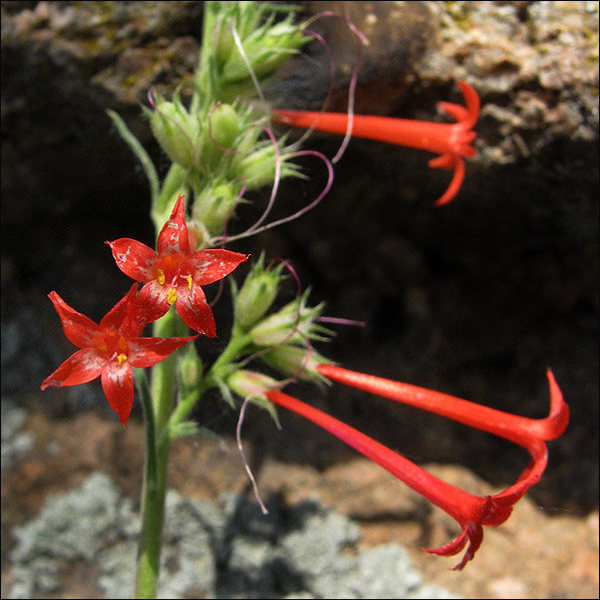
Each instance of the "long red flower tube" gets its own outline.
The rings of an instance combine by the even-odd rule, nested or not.
[[[366,115],[352,115],[352,136],[420,149],[441,154],[429,161],[429,167],[453,170],[454,175],[446,191],[436,202],[437,206],[449,203],[456,196],[463,182],[465,173],[464,159],[476,156],[476,150],[470,145],[477,135],[472,129],[478,120],[480,107],[480,100],[474,88],[465,82],[457,82],[465,99],[466,107],[446,102],[439,102],[439,108],[455,119],[457,123],[435,123],[425,121]],[[301,128],[312,128],[332,133],[346,134],[349,116],[345,113],[332,113],[277,109],[273,111],[277,121]]]
[[[461,525],[462,531],[455,539],[440,548],[425,550],[439,555],[454,556],[466,547],[466,551],[456,569],[461,569],[473,558],[483,539],[483,526],[498,526],[510,516],[513,506],[529,488],[539,482],[547,463],[547,449],[544,440],[557,438],[568,424],[568,408],[551,372],[548,371],[551,401],[550,417],[538,420],[527,419],[498,411],[440,393],[358,373],[324,363],[316,370],[330,379],[401,402],[420,407],[506,438],[526,448],[531,456],[531,461],[514,484],[500,493],[482,497],[475,496],[441,480],[402,456],[350,426],[278,390],[269,390],[265,394],[270,401],[300,415],[326,430],[381,466],[450,515]]]
[[[561,435],[568,424],[569,416],[569,409],[551,371],[548,368],[547,375],[550,390],[551,406],[549,416],[543,419],[531,419],[507,413],[432,390],[349,370],[330,364],[323,364],[318,367],[318,372],[331,380],[386,398],[423,409],[504,438],[527,448],[532,438],[545,441],[554,439]]]

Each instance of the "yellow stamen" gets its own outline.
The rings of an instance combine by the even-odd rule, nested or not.
[[[186,279],[188,283],[189,290],[193,289],[192,288],[192,276],[190,275],[186,277]]]
[[[173,305],[176,302],[177,298],[177,293],[175,289],[171,287],[168,291],[167,300],[169,305]]]
[[[165,275],[163,270],[159,268],[158,270],[157,268],[157,279],[159,284],[162,285],[165,283]]]
[[[116,358],[117,358],[119,365],[122,365],[127,359],[128,358],[126,354],[122,353],[120,354],[118,354]]]

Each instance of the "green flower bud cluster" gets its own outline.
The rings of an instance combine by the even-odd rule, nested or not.
[[[220,170],[223,159],[238,152],[236,148],[239,136],[243,128],[256,129],[247,109],[242,115],[230,104],[214,104],[211,108],[193,111],[186,108],[177,93],[171,102],[160,97],[155,98],[155,110],[145,109],[154,135],[161,147],[173,162],[187,170],[195,170],[200,176],[209,176]],[[253,133],[254,139],[258,137],[258,131]]]
[[[177,91],[170,100],[154,93],[151,108],[145,108],[155,139],[173,163],[162,181],[149,155],[121,118],[114,113],[109,113],[120,133],[140,160],[149,181],[152,197],[152,217],[158,231],[170,213],[174,201],[180,193],[186,194],[190,208],[196,202],[200,205],[192,211],[192,222],[188,224],[194,232],[200,246],[210,245],[213,238],[223,234],[226,221],[231,215],[243,192],[274,184],[277,171],[281,178],[300,175],[298,168],[291,163],[292,153],[284,148],[285,138],[275,141],[264,136],[265,113],[247,103],[249,92],[256,96],[255,83],[272,74],[282,61],[310,39],[302,34],[302,26],[293,22],[295,7],[256,1],[236,2],[206,0],[205,5],[202,46],[198,66],[194,75],[194,90],[188,106]]]
[[[214,23],[215,35],[214,60],[212,78],[217,88],[217,96],[221,101],[229,102],[245,91],[252,91],[254,87],[253,76],[260,81],[273,74],[283,61],[295,53],[310,37],[303,35],[301,26],[293,22],[296,7],[259,2],[248,1],[246,2],[211,3],[215,10],[220,9]],[[287,13],[284,19],[276,22],[277,13]]]
[[[253,267],[239,291],[234,290],[234,299],[235,314],[234,329],[237,334],[247,336],[249,350],[257,353],[261,360],[283,375],[313,381],[325,380],[316,370],[318,364],[328,361],[314,350],[310,342],[316,340],[326,340],[331,335],[330,331],[317,322],[323,310],[323,303],[312,307],[307,304],[309,291],[290,302],[276,312],[265,316],[275,300],[282,277],[282,264],[273,269],[265,268],[262,256]]]
[[[181,188],[187,184],[193,189],[195,198],[192,213],[194,228],[202,232],[201,236],[207,244],[211,237],[222,234],[225,222],[231,216],[243,190],[253,190],[273,183],[279,160],[281,178],[300,175],[297,168],[289,162],[289,154],[283,150],[284,139],[278,140],[276,149],[272,141],[259,139],[263,131],[250,108],[242,108],[228,104],[217,104],[206,110],[191,111],[186,109],[176,94],[172,101],[155,98],[155,110],[146,109],[154,135],[164,151],[174,163],[164,183],[156,210],[163,206],[172,207],[172,198],[185,191]]]

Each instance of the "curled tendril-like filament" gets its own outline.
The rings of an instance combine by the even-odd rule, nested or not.
[[[356,60],[351,75],[348,92],[347,123],[345,134],[340,146],[337,152],[331,160],[334,165],[341,159],[350,141],[352,135],[354,116],[354,109],[355,95],[359,69],[362,59],[362,47],[369,45],[368,39],[356,26],[349,17],[348,8],[346,5],[346,14],[342,15],[334,11],[324,11],[314,16],[303,24],[305,28],[320,18],[329,16],[339,18],[344,20],[349,28],[358,40]],[[326,99],[320,112],[323,112],[331,93],[333,77],[333,64],[330,51],[325,41],[322,42],[328,53],[330,58],[330,85]],[[309,131],[309,132],[316,127],[316,123]],[[320,35],[317,39],[322,39]]]

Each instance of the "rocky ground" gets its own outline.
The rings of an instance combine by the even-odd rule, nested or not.
[[[447,598],[589,598],[598,596],[598,511],[584,517],[550,506],[541,506],[527,497],[520,502],[508,522],[496,529],[486,530],[483,547],[463,572],[450,571],[452,561],[423,553],[420,548],[440,546],[457,532],[453,521],[369,461],[355,456],[320,471],[308,463],[290,463],[275,453],[257,462],[257,445],[249,440],[244,444],[270,515],[263,516],[251,492],[234,440],[182,440],[174,445],[171,471],[172,495],[169,500],[161,597],[266,597]],[[135,420],[126,429],[92,410],[69,419],[58,419],[39,414],[27,417],[16,408],[3,415],[2,528],[2,598],[58,598],[131,597],[143,439],[142,425]],[[490,493],[493,488],[464,468],[453,465],[427,465],[432,472],[475,493]],[[273,444],[290,433],[285,419],[282,433],[272,429]]]

